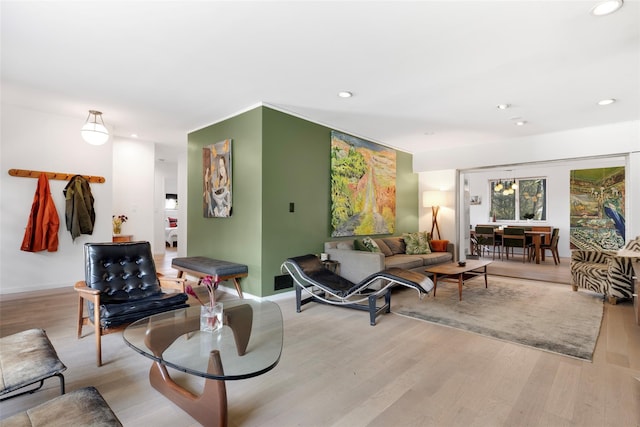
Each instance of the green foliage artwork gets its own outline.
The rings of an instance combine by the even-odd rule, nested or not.
[[[625,167],[616,167],[576,170],[572,170],[570,174],[570,245],[572,249],[595,250],[616,250],[624,246],[625,240]]]
[[[362,235],[393,234],[395,229],[396,195],[396,151],[337,131],[331,131],[331,215],[332,237]]]

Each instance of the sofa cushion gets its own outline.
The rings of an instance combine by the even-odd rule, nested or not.
[[[372,252],[381,252],[381,251],[377,244],[374,240],[369,237],[366,237],[362,239],[354,239],[354,249],[357,250]]]
[[[429,254],[418,255],[422,260],[424,266],[428,266],[432,265],[445,263],[453,261],[453,255],[449,252],[433,252]]]
[[[391,237],[387,238],[382,238],[383,242],[387,245],[393,254],[405,254],[406,245],[402,237]]]
[[[430,245],[432,252],[446,252],[447,250],[448,245],[449,241],[447,240],[430,240]]]
[[[430,232],[416,232],[414,233],[406,233],[402,236],[406,246],[405,254],[427,254],[432,252],[429,245],[430,236]]]
[[[385,257],[385,268],[395,267],[407,270],[423,266],[424,262],[422,258],[416,255],[399,254],[389,257]]]
[[[380,249],[380,250],[385,256],[386,257],[391,256],[394,254],[393,253],[386,243],[381,239],[374,239],[375,243],[377,244]]]

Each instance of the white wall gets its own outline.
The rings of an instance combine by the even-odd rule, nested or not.
[[[155,189],[156,185],[154,176],[155,160],[155,147],[153,143],[129,139],[115,138],[113,145],[113,156],[114,160],[113,169],[113,215],[125,214],[128,218],[127,222],[123,224],[121,234],[132,235],[134,241],[149,241],[153,249],[155,243],[154,228],[154,211]]]
[[[617,154],[624,154],[640,151],[640,120],[608,125],[515,139],[479,146],[460,147],[423,152],[414,154],[413,159],[414,172],[434,171],[452,169],[460,170],[484,167],[548,161],[562,159],[570,159]]]
[[[123,224],[122,234],[131,234],[135,240],[146,240],[155,243],[154,231],[157,225],[154,218],[155,166],[155,143],[112,137],[104,146],[91,146],[83,141],[79,131],[86,118],[84,111],[77,118],[36,111],[12,105],[2,104],[0,162],[2,169],[0,178],[0,294],[70,286],[84,278],[83,257],[83,245],[87,242],[110,242],[112,238],[112,215],[126,214],[129,220]],[[73,243],[65,225],[65,203],[63,191],[68,181],[49,180],[50,188],[61,224],[58,234],[59,240],[58,252],[31,253],[19,251],[37,184],[37,179],[11,177],[6,171],[13,168],[103,176],[107,181],[103,184],[91,183],[96,219],[93,235],[80,235]],[[164,246],[164,235],[159,242]],[[164,210],[164,192],[161,203]],[[158,227],[165,228],[161,222]]]
[[[84,278],[83,259],[83,244],[87,242],[111,240],[112,190],[112,142],[99,146],[92,146],[82,141],[79,131],[86,118],[85,112],[79,113],[78,118],[39,112],[3,103],[1,121],[0,149],[0,293],[7,293],[68,286]],[[107,181],[103,184],[91,184],[92,193],[95,199],[96,220],[93,235],[82,235],[73,242],[65,224],[65,200],[62,192],[68,181],[49,180],[50,188],[61,224],[59,232],[59,246],[57,252],[40,252],[36,253],[22,252],[20,248],[37,184],[37,179],[12,177],[6,172],[12,168],[104,176]]]

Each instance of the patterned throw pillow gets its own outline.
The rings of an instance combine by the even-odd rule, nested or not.
[[[403,234],[403,238],[406,245],[406,254],[427,254],[431,253],[429,242],[431,236],[429,232],[414,232],[416,233]]]
[[[354,249],[356,250],[374,252],[380,252],[380,249],[374,240],[367,236],[366,238],[354,240]]]

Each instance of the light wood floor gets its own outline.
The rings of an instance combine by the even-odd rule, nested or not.
[[[310,304],[296,314],[293,298],[278,301],[283,313],[285,336],[281,361],[274,370],[257,378],[227,383],[231,426],[613,426],[640,426],[640,327],[635,325],[630,304],[604,305],[604,319],[592,363],[549,353],[391,314],[382,316],[375,327],[368,326],[368,313],[335,307]],[[81,341],[75,338],[76,295],[71,287],[42,292],[0,297],[0,336],[35,327],[44,327],[66,366],[67,391],[92,384],[98,388],[125,426],[197,426],[195,421],[151,388],[147,378],[150,361],[127,347],[119,333],[103,336],[103,367],[95,368],[94,337],[87,327]],[[44,391],[0,403],[0,419],[55,397],[58,393],[57,379],[47,381]],[[171,274],[167,259],[158,259],[158,268]],[[513,263],[523,270],[534,268],[531,264]]]

